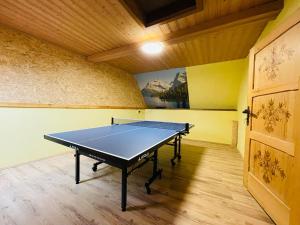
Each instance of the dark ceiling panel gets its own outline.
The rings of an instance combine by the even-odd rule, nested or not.
[[[198,9],[198,10],[202,10],[202,1],[192,0],[162,0],[158,1],[136,0],[122,0],[127,6],[128,10],[138,18],[142,24],[146,27],[154,25],[161,22],[174,20],[181,16],[185,16],[189,12],[191,13]]]

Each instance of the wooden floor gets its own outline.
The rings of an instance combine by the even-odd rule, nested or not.
[[[172,168],[169,160],[171,156],[171,146],[165,146],[159,151],[160,165],[163,169],[163,179],[155,181],[152,186],[152,195],[145,194],[144,183],[146,179],[151,173],[151,164],[147,165],[129,177],[128,182],[128,212],[120,212],[120,178],[121,174],[119,170],[106,165],[101,165],[99,170],[94,174],[91,169],[93,160],[83,157],[81,163],[81,176],[82,182],[77,186],[74,181],[74,159],[72,154],[66,154],[0,171],[0,224],[35,225],[41,224],[46,225],[64,225],[75,224],[79,225],[132,224],[146,225],[151,224],[166,224],[191,225],[195,224],[210,225],[264,225],[273,223],[242,185],[242,161],[237,151],[227,148],[212,145],[208,147],[197,147],[184,144],[182,161]]]

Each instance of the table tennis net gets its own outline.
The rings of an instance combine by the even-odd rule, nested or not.
[[[156,128],[163,129],[174,130],[180,132],[180,131],[184,132],[188,132],[189,126],[189,124],[187,123],[177,123],[169,122],[151,121],[140,120],[130,119],[126,119],[112,118],[112,124],[123,125],[138,126],[143,127]]]

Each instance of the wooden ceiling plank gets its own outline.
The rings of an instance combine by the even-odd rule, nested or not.
[[[185,51],[187,56],[188,54],[189,61],[189,63],[190,61],[189,66],[192,65],[196,65],[194,64],[197,58],[194,54],[193,48],[191,48],[192,42],[192,40],[190,40],[188,41],[183,43],[185,47]]]
[[[215,32],[219,30],[239,25],[253,22],[257,21],[268,20],[275,17],[283,7],[283,0],[276,0],[238,12],[224,16],[208,21],[202,23],[195,26],[191,27],[175,32],[168,34],[158,39],[164,41],[166,45],[170,45],[186,41],[195,37],[201,34],[211,32]],[[135,43],[129,45],[98,53],[88,56],[88,60],[95,62],[107,61],[126,56],[126,55],[133,54],[138,50],[142,43]]]
[[[184,49],[186,57],[188,58],[188,63],[189,61],[188,65],[191,66],[189,65],[194,65],[194,62],[196,59],[193,53],[193,51],[192,53],[190,48],[191,42],[191,40],[188,41],[184,42],[183,43]]]
[[[124,30],[125,31],[121,33],[128,37],[125,38],[128,42],[132,42],[135,40],[139,40],[143,39],[147,32],[144,28],[139,26],[134,19],[134,18],[131,17],[129,12],[123,7],[122,6],[118,0],[114,0],[116,1],[111,4],[113,8],[112,12],[115,14],[111,15],[120,20],[119,24],[121,24],[117,27],[121,26]]]
[[[111,40],[114,45],[118,45],[121,46],[123,42],[124,43],[130,43],[132,40],[126,35],[123,29],[127,26],[127,24],[118,20],[120,17],[120,15],[115,16],[117,15],[112,14],[109,9],[112,7],[112,2],[114,1],[101,1],[101,5],[99,4],[94,4],[92,8],[90,3],[89,5],[89,1],[78,1],[78,4],[84,11],[89,16],[86,18],[92,17],[94,22],[93,25],[98,28],[97,29],[101,30],[102,36],[106,38]],[[103,39],[98,38],[101,40]],[[110,10],[113,11],[115,10]],[[109,34],[111,35],[106,35]]]
[[[123,6],[128,12],[131,16],[136,22],[137,23],[142,27],[144,27],[144,21],[145,19],[142,12],[140,6],[136,3],[138,2],[132,1],[120,0],[120,2]]]
[[[179,49],[176,45],[172,45],[171,48],[169,48],[168,47],[167,52],[169,52],[170,60],[169,59],[170,63],[168,64],[174,65],[178,65],[180,66],[182,62],[186,61],[183,58],[183,54],[181,54]],[[176,57],[172,56],[175,55],[176,55]],[[171,67],[173,66],[168,66]]]
[[[109,37],[112,36],[116,37],[123,42],[130,43],[140,41],[146,33],[145,29],[139,26],[125,9],[119,2],[118,0],[104,0],[100,2],[103,4],[102,10],[98,4],[93,9],[93,11],[98,12],[101,10],[106,14],[108,18],[103,25],[109,26],[105,28],[108,31],[103,33],[110,33]],[[119,40],[119,46],[123,46]]]
[[[47,41],[52,44],[71,51],[74,52],[79,53],[77,54],[83,55],[86,50],[86,48],[77,48],[76,50],[70,46],[69,45],[68,39],[66,38],[59,44],[58,44],[52,41],[57,37],[55,37],[52,35],[47,35],[49,33],[47,33],[48,31],[42,27],[38,30],[40,34],[36,34],[35,30],[33,29],[22,31],[26,34],[35,37],[39,39],[43,39],[43,40]],[[16,18],[15,16],[9,16],[4,19],[7,19],[8,19],[13,23]],[[21,28],[24,28],[24,26],[20,25],[16,25],[14,26],[18,31],[23,29]],[[11,30],[12,24],[8,23],[5,25],[2,26],[8,26]],[[0,20],[2,20],[3,18],[4,17],[0,16]],[[46,39],[46,35],[48,37]],[[49,37],[49,41],[48,39]]]
[[[198,62],[202,61],[202,57],[201,59],[202,55],[201,52],[203,52],[201,48],[200,49],[199,40],[195,39],[191,42],[193,42],[193,51],[195,52],[196,62]],[[199,52],[201,54],[196,54]]]
[[[72,10],[69,10],[69,7],[66,5],[57,5],[61,1],[48,1],[41,5],[36,2],[36,9],[40,5],[39,11],[45,15],[50,15],[46,17],[50,22],[52,26],[60,27],[63,32],[72,35],[74,42],[79,45],[78,41],[83,43],[89,45],[93,52],[101,46],[100,42],[97,41],[97,39],[91,40],[92,35],[93,37],[93,32],[87,32],[83,29],[89,25],[87,24],[83,24],[85,20],[80,20],[80,16],[77,14],[71,14]],[[72,17],[72,21],[68,20]],[[91,29],[86,29],[89,30]]]
[[[82,32],[82,29],[80,29],[80,25],[76,24],[76,25],[70,21],[63,15],[66,13],[67,7],[63,10],[50,2],[51,1],[45,1],[44,4],[39,4],[40,2],[35,0],[31,0],[30,3],[31,8],[30,9],[35,11],[35,15],[38,14],[42,17],[43,17],[45,26],[54,26],[56,30],[59,30],[60,32],[70,36],[74,43],[75,43],[80,46],[80,42],[84,45],[88,45],[90,49],[96,49],[95,43],[89,39],[89,35],[86,34]],[[76,38],[79,37],[79,39]]]
[[[45,13],[42,8],[39,8],[39,7],[35,5],[33,1],[31,1],[29,5],[24,3],[27,3],[23,1],[14,1],[14,2],[10,4],[15,4],[13,8],[9,10],[18,10],[18,13],[23,14],[23,18],[28,18],[23,22],[28,25],[34,24],[37,26],[36,30],[43,29],[48,29],[47,25],[50,21],[51,22],[51,26],[58,32],[62,35],[67,38],[71,41],[75,42],[74,35],[73,36],[69,34],[70,33],[65,31],[71,31],[69,27],[62,24],[58,21],[54,20],[56,19],[52,17],[44,17]],[[86,43],[88,42],[77,40],[77,41],[78,46],[79,45],[81,41],[83,45],[95,50],[96,49],[94,46],[92,42]],[[36,15],[41,15],[40,19],[36,21]],[[34,26],[29,26],[32,27],[36,27]]]
[[[52,0],[50,1],[48,0],[48,4],[46,4],[49,9],[53,9],[51,11],[60,13],[59,17],[60,16],[64,23],[66,23],[68,27],[70,27],[72,31],[76,31],[77,35],[75,36],[78,38],[83,38],[89,40],[93,45],[99,49],[105,50],[104,45],[108,45],[113,46],[113,42],[109,38],[105,38],[105,36],[101,37],[101,41],[99,37],[101,33],[98,29],[97,24],[89,17],[85,17],[81,10],[77,5],[80,1],[72,3],[72,2]]]
[[[245,36],[241,36],[245,39],[244,40],[242,43],[242,52],[239,52],[238,54],[246,57],[247,55],[248,57],[249,49],[252,48],[257,41],[259,37],[263,31],[268,22],[264,21],[263,22],[256,24],[256,26],[249,27],[246,31],[247,31],[247,34]],[[251,39],[250,41],[248,40]]]
[[[220,50],[220,58],[225,59],[228,54],[228,53],[231,49],[229,48],[231,48],[230,44],[227,43],[232,43],[230,42],[231,36],[232,35],[218,35],[218,40],[220,40],[222,44],[222,48],[218,49]],[[238,43],[234,43],[234,45],[238,45]],[[239,46],[236,47],[239,48]],[[226,44],[224,44],[225,42]]]
[[[194,38],[192,37],[197,36],[200,34],[211,32],[215,32],[219,30],[239,25],[262,20],[268,20],[275,17],[282,8],[282,0],[277,0],[272,2],[259,6],[254,7],[246,10],[231,14],[199,24],[193,27],[191,27],[163,37],[163,40],[170,44],[173,42],[180,42],[189,38]]]
[[[32,18],[31,13],[30,15],[31,10],[30,10],[26,13],[24,13],[24,9],[21,10],[17,7],[11,8],[7,8],[5,3],[0,1],[1,9],[1,11],[5,13],[6,17],[5,19],[9,21],[12,25],[15,20],[19,21],[21,20],[25,22],[21,24],[20,23],[18,31],[19,30],[23,30],[21,28],[27,27],[26,28],[25,32],[30,34],[38,38],[41,38],[56,44],[55,42],[50,40],[54,40],[57,38],[53,33],[49,33],[49,31],[45,25],[46,21],[41,20],[37,21]],[[64,47],[69,49],[73,51],[76,51],[69,44],[72,38],[68,35],[64,35],[63,33],[59,33],[63,38]],[[81,54],[86,51],[86,48],[79,48],[79,51],[77,48],[77,52]],[[35,26],[29,26],[33,23],[33,21]],[[2,15],[1,20],[5,20],[4,19]],[[5,5],[1,5],[2,2]],[[15,14],[10,14],[12,12]],[[49,38],[44,38],[45,36]],[[39,33],[39,35],[36,34]],[[25,11],[26,12],[26,8]]]
[[[120,42],[120,39],[118,35],[105,35],[107,30],[112,26],[102,25],[101,21],[97,20],[97,15],[99,18],[99,14],[95,15],[93,10],[94,8],[88,5],[86,1],[72,1],[68,0],[60,1],[54,0],[53,4],[50,3],[50,5],[55,5],[59,7],[52,11],[59,11],[63,15],[65,14],[64,18],[68,23],[71,28],[75,30],[81,31],[80,35],[87,38],[96,48],[101,49],[101,48],[105,50],[110,48],[118,43],[127,43],[125,42]],[[71,18],[72,22],[67,20]]]
[[[197,38],[197,43],[198,43],[196,47],[196,50],[198,54],[196,55],[199,55],[199,61],[197,61],[197,63],[202,62],[203,62],[204,57],[205,53],[203,50],[203,41],[202,39],[204,38],[199,38],[198,40]]]

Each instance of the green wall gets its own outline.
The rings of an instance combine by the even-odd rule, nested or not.
[[[176,110],[160,109],[145,109],[145,120],[157,120],[175,122],[188,122],[195,125],[191,130],[189,135],[183,138],[189,139],[220,143],[227,144],[231,144],[232,140],[232,121],[237,119],[237,111],[226,111],[204,110],[190,110],[180,109]]]
[[[238,95],[242,76],[241,75],[244,71],[247,63],[245,59],[239,59],[241,60],[236,60],[217,63],[208,64],[189,67],[186,68],[187,74],[189,94],[190,108],[193,109],[237,109]]]
[[[220,143],[231,144],[232,134],[232,121],[237,119],[237,111],[231,111],[192,110],[165,110],[153,109],[141,110],[109,109],[58,109],[36,108],[0,108],[0,128],[1,144],[0,153],[3,157],[0,158],[0,169],[9,167],[35,160],[56,155],[70,151],[68,148],[48,141],[43,139],[43,135],[49,133],[106,125],[110,123],[111,117],[124,118],[132,118],[152,120],[174,121],[183,122],[189,122],[195,125],[191,132],[186,138],[196,140],[201,140]]]
[[[300,7],[300,0],[284,0],[284,7],[280,13],[275,20],[269,22],[265,29],[263,31],[259,39],[260,40],[267,36],[269,33],[282,23],[283,21]]]
[[[237,148],[241,154],[243,156],[244,156],[245,142],[245,137],[247,125],[246,122],[246,115],[241,112],[246,109],[248,105],[247,101],[248,85],[248,57],[244,60],[246,61],[246,65],[245,69],[241,74],[242,79],[239,90],[238,101],[237,113],[238,123],[238,137]]]
[[[111,120],[111,117],[122,118],[144,118],[144,112],[139,110],[91,109],[53,109],[31,108],[0,108],[0,135],[1,139],[0,158],[0,169],[13,166],[30,161],[36,160],[70,151],[70,149],[43,139],[44,134],[69,130],[100,126],[110,124]]]

